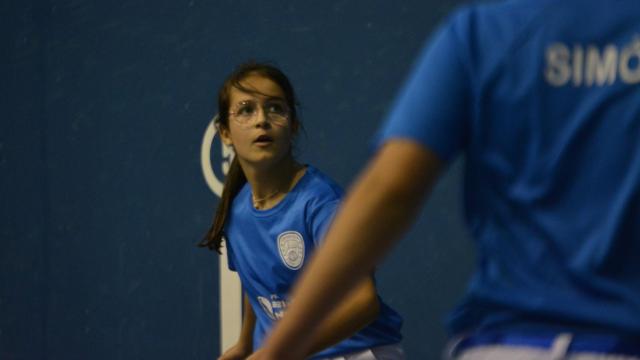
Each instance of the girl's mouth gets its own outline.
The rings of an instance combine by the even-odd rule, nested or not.
[[[265,145],[269,144],[273,142],[273,138],[267,135],[259,135],[254,141],[255,144],[264,145]]]

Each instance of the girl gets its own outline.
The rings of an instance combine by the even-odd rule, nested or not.
[[[333,181],[313,167],[299,164],[292,155],[292,143],[300,128],[294,91],[288,79],[279,69],[265,64],[249,63],[240,66],[224,83],[218,94],[219,116],[216,124],[223,142],[233,147],[236,155],[230,167],[222,197],[210,229],[201,245],[219,251],[224,237],[227,247],[229,268],[239,273],[244,293],[244,316],[241,334],[237,344],[225,352],[220,358],[225,360],[244,359],[260,347],[265,336],[277,320],[283,316],[289,302],[288,293],[294,281],[317,246],[338,205],[342,191]],[[312,349],[307,354],[314,359],[391,359],[403,359],[403,352],[399,344],[401,317],[379,300],[372,277],[369,277],[314,330]]]

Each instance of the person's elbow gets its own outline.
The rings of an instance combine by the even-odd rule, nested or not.
[[[372,296],[368,299],[366,307],[367,311],[366,312],[366,316],[364,317],[364,321],[367,325],[375,321],[378,317],[380,313],[380,303],[377,294],[373,294],[373,296]]]
[[[378,295],[377,294],[375,286],[371,279],[367,279],[365,284],[363,284],[358,296],[358,303],[357,307],[359,308],[361,313],[360,318],[360,322],[363,327],[375,321],[380,313],[380,307],[381,307]]]

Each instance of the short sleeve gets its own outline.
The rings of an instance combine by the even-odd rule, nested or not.
[[[310,228],[314,245],[318,246],[323,240],[325,234],[334,217],[340,202],[339,198],[335,200],[329,201],[323,203],[311,211]]]
[[[390,139],[399,138],[414,140],[433,151],[444,161],[450,161],[463,146],[470,110],[470,89],[468,72],[461,61],[458,37],[454,29],[454,22],[450,21],[440,29],[424,48],[407,81],[393,104],[385,123],[374,140],[374,146],[379,147]]]

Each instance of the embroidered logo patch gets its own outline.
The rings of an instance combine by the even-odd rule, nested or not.
[[[301,234],[294,231],[288,231],[280,234],[277,240],[278,248],[280,256],[286,266],[292,270],[296,270],[300,269],[304,261],[305,251],[305,245]]]

